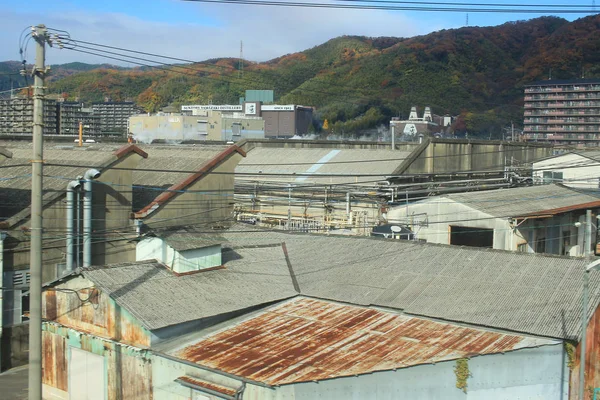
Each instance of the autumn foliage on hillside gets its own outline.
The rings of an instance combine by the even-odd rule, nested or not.
[[[570,22],[556,17],[544,17],[526,21],[513,22],[493,27],[469,27],[440,31],[412,38],[373,38],[353,36],[340,37],[302,52],[285,55],[263,63],[243,62],[243,75],[239,70],[239,59],[233,58],[209,60],[202,63],[174,66],[175,72],[147,68],[125,69],[103,68],[71,74],[50,83],[50,89],[57,93],[66,93],[69,99],[78,98],[84,102],[100,101],[109,96],[113,101],[134,100],[148,111],[156,111],[168,105],[176,106],[187,103],[237,103],[247,89],[273,89],[278,103],[310,105],[317,107],[315,130],[321,130],[324,119],[328,121],[328,131],[343,135],[356,134],[388,122],[391,116],[407,117],[411,106],[431,106],[434,113],[461,116],[455,127],[457,131],[468,131],[470,135],[497,136],[509,122],[522,120],[523,85],[546,78],[565,79],[600,77],[600,14]]]

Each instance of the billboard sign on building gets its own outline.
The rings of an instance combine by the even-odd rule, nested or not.
[[[265,105],[261,106],[261,111],[294,111],[294,105]]]
[[[246,115],[255,115],[257,114],[256,103],[245,103],[244,106],[244,111]]]
[[[182,111],[203,110],[226,111],[242,111],[242,105],[182,105],[181,108]]]

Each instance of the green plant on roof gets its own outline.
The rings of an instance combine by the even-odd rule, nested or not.
[[[456,387],[461,390],[465,393],[467,393],[467,389],[468,385],[467,381],[470,376],[472,376],[469,370],[468,362],[468,358],[462,358],[457,360],[456,359],[456,364],[454,370],[456,377]]]

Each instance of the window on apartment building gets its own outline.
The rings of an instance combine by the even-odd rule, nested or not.
[[[563,180],[563,172],[553,171],[544,171],[543,174],[543,182],[544,184],[555,183],[561,183]]]

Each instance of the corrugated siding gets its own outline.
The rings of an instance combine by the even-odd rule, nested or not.
[[[108,295],[93,287],[91,283],[87,285],[83,284],[82,280],[73,280],[45,291],[43,295],[43,315],[46,320],[55,321],[64,326],[83,332],[137,346],[150,347],[150,334],[132,318],[129,312],[116,305],[114,301]]]
[[[68,363],[66,355],[66,343],[65,338],[47,331],[43,331],[42,334],[42,383],[64,391],[68,391]]]

